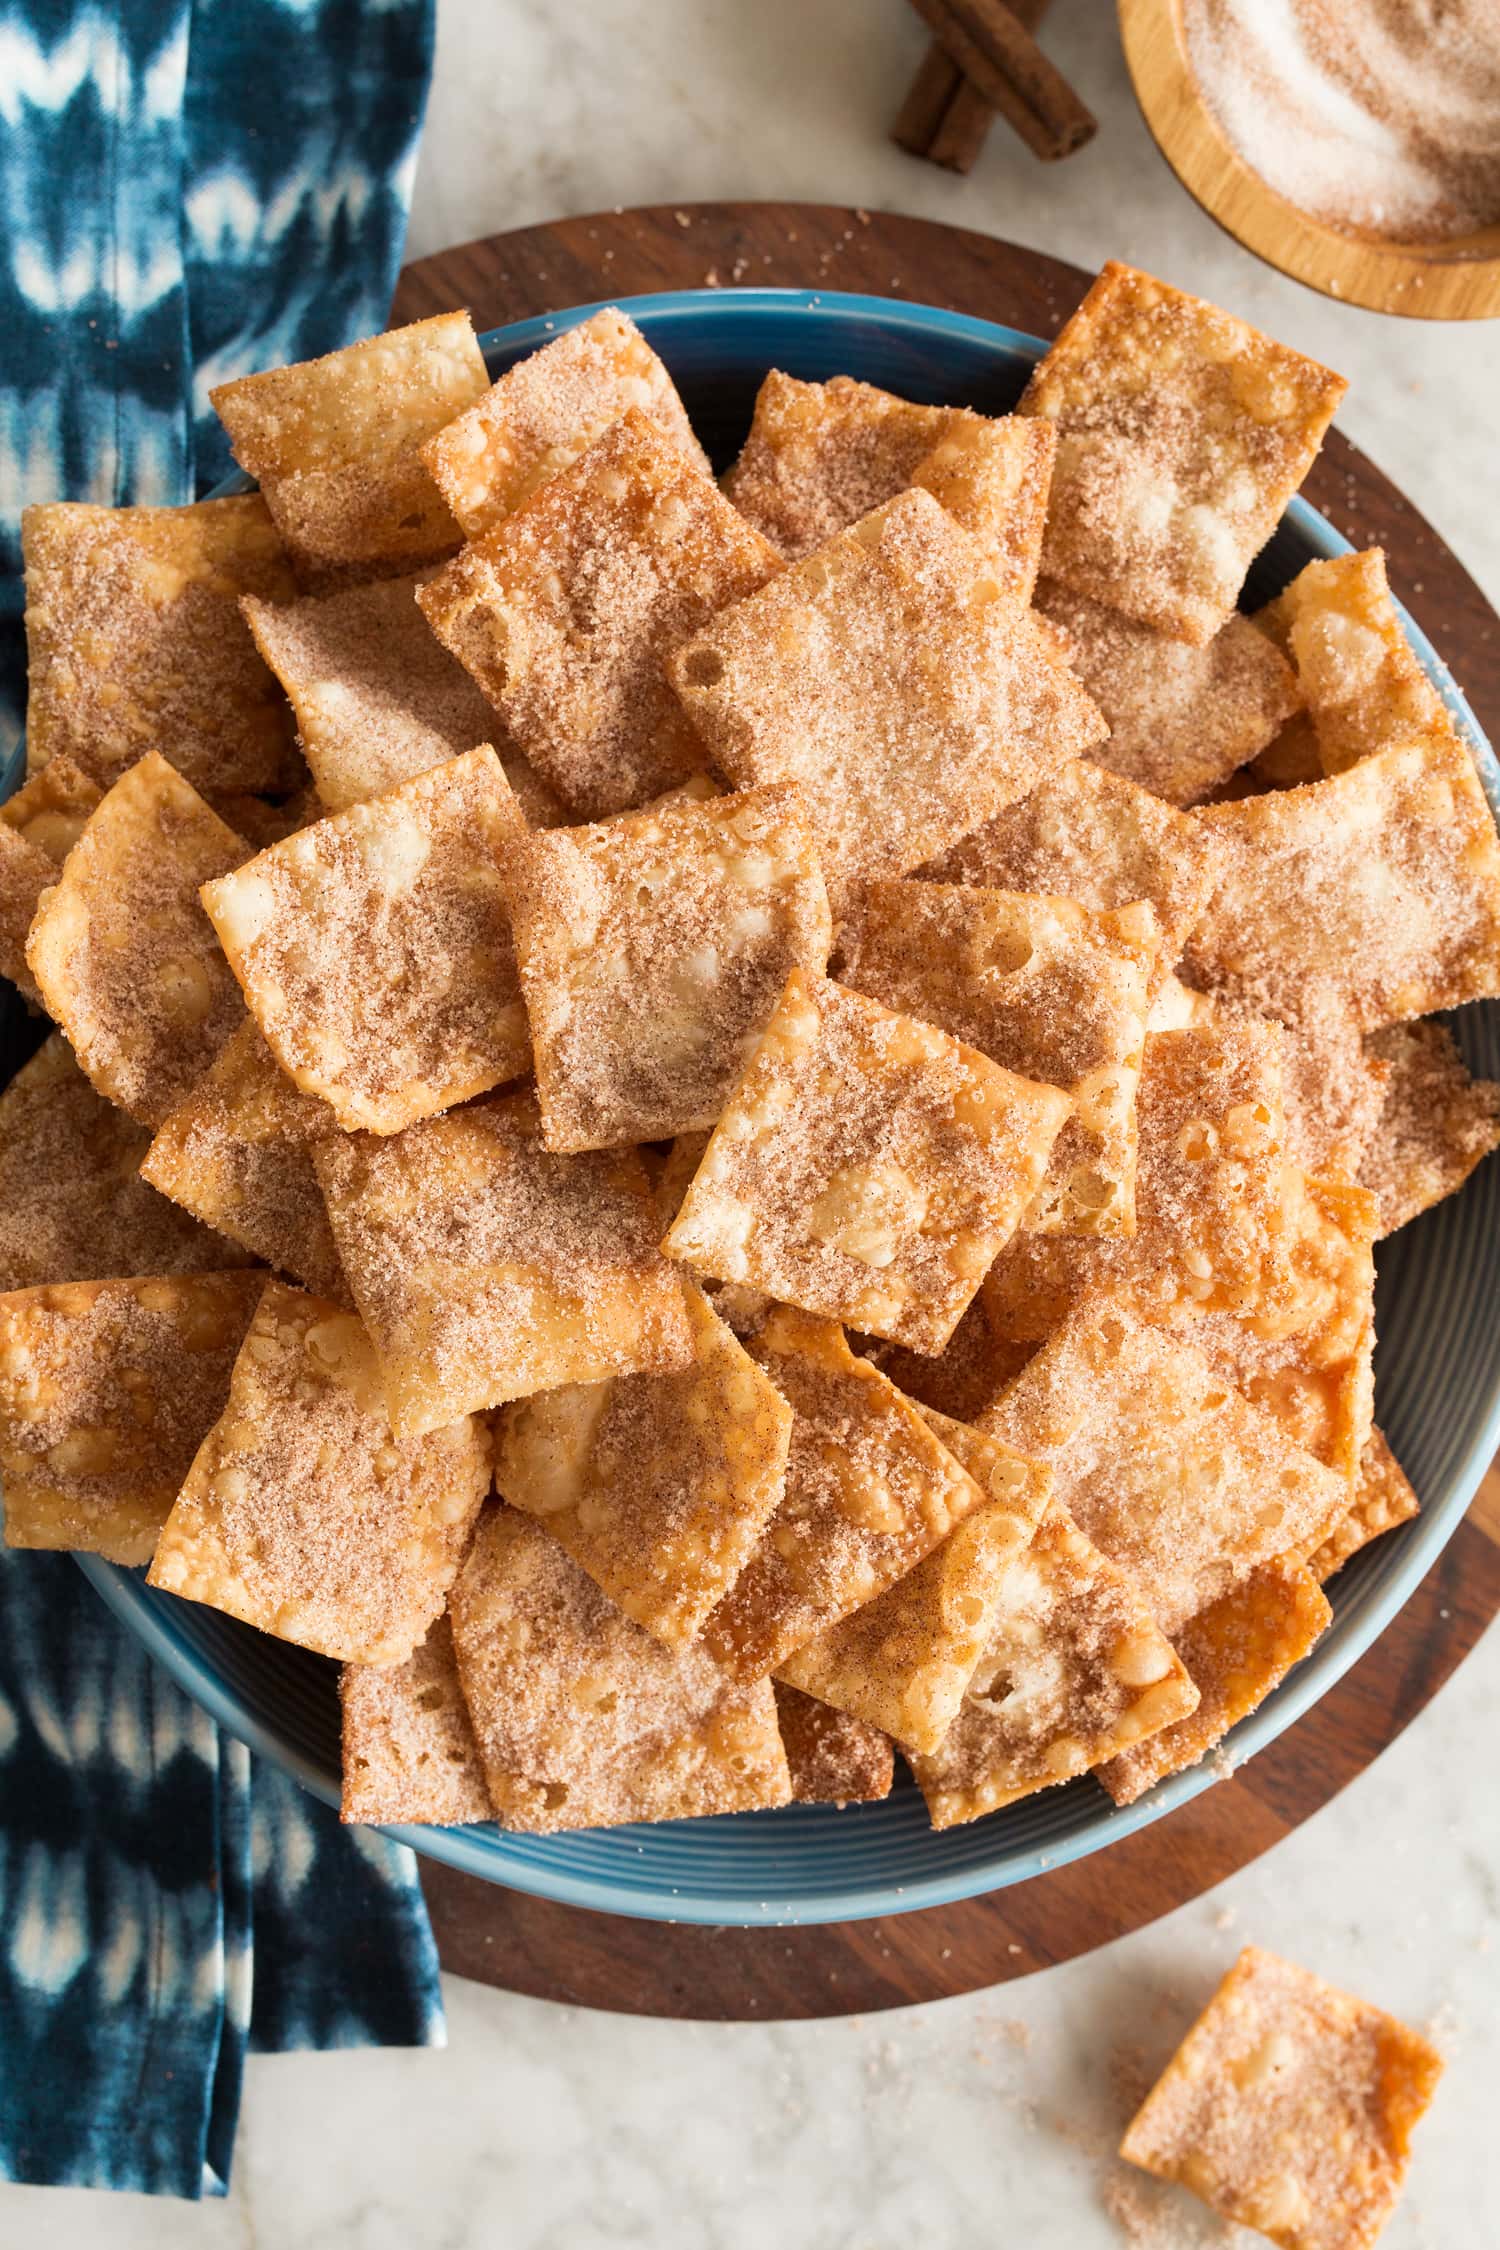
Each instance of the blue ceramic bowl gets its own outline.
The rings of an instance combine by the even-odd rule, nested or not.
[[[717,1924],[811,1922],[896,1913],[989,1891],[1106,1847],[1212,1785],[1208,1767],[1172,1778],[1129,1809],[1116,1809],[1089,1777],[1040,1794],[968,1827],[932,1834],[916,1789],[902,1785],[884,1804],[846,1809],[810,1808],[541,1839],[503,1834],[493,1826],[395,1831],[418,1849],[483,1878],[567,1903],[636,1916]],[[1314,1653],[1228,1741],[1229,1756],[1241,1762],[1292,1724],[1369,1646],[1402,1605],[1454,1530],[1500,1440],[1500,1261],[1495,1252],[1500,1165],[1484,1166],[1464,1191],[1394,1239],[1381,1254],[1379,1416],[1425,1505],[1421,1518],[1363,1552],[1333,1583],[1334,1621]],[[1043,345],[1020,332],[933,308],[849,295],[752,290],[655,295],[625,302],[675,376],[699,431],[720,466],[734,455],[763,373],[773,365],[806,379],[848,373],[918,400],[968,405],[994,414],[1012,407]],[[84,1557],[80,1565],[120,1617],[219,1721],[331,1803],[338,1798],[338,1726],[333,1665],[203,1608],[148,1589],[139,1575]],[[1250,577],[1249,604],[1269,598],[1308,560],[1349,546],[1314,509],[1296,499]],[[1411,640],[1473,747],[1492,803],[1500,808],[1500,768],[1431,646],[1407,618]],[[496,373],[595,309],[588,307],[496,331],[482,341]],[[1455,1027],[1471,1067],[1500,1077],[1500,1008],[1467,1009]]]

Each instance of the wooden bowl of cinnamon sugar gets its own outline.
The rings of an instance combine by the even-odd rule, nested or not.
[[[1170,166],[1198,203],[1236,240],[1280,271],[1329,296],[1373,310],[1424,319],[1476,319],[1500,315],[1500,58],[1491,0],[1460,0],[1440,30],[1423,32],[1401,0],[1297,0],[1271,11],[1254,0],[1118,0],[1126,62],[1148,127]]]

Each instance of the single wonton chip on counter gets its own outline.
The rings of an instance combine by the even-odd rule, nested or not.
[[[264,1282],[263,1274],[231,1271],[50,1284],[0,1297],[0,1467],[4,1480],[5,1541],[12,1547],[80,1549],[129,1566],[147,1562],[203,1438],[223,1409],[235,1360]]]
[[[723,1667],[743,1679],[783,1667],[793,1651],[903,1578],[963,1519],[992,1497],[942,1443],[921,1411],[869,1364],[852,1353],[837,1325],[778,1307],[752,1339],[752,1350],[794,1412],[784,1492],[747,1564],[704,1628],[704,1644]]]
[[[936,1829],[963,1824],[1076,1775],[1192,1710],[1197,1695],[1177,1655],[1154,1621],[1143,1588],[1099,1553],[1058,1502],[1051,1503],[1029,1547],[1009,1565],[989,1627],[989,1637],[967,1686],[956,1720],[934,1753],[913,1755],[911,1764]]]
[[[251,493],[175,507],[117,508],[71,503],[33,505],[23,515],[29,663],[27,770],[33,774],[64,752],[107,789],[150,748],[164,747],[185,779],[202,792],[292,790],[304,776],[285,704],[239,610],[241,596],[288,600],[296,586],[264,500]]]
[[[1258,2229],[1284,2250],[1369,2250],[1396,2206],[1410,2163],[1412,2131],[1430,2104],[1444,2061],[1429,2041],[1384,2011],[1335,1989],[1308,1971],[1257,1948],[1246,1947],[1184,2040],[1126,2131],[1120,2153],[1128,2162],[1189,2189],[1223,2219]]]
[[[450,1621],[446,1613],[434,1620],[424,1639],[405,1662],[394,1666],[347,1664],[341,1670],[342,1749],[341,1819],[350,1822],[448,1825],[492,1819],[494,1812],[458,1676]]]
[[[1109,261],[1030,379],[1019,410],[1052,421],[1059,435],[1042,563],[1045,575],[1165,632],[1201,646],[1230,617],[1247,570],[1310,466],[1347,385],[1340,376],[1265,337],[1240,319],[1121,263]]]
[[[956,1718],[971,1676],[992,1634],[1010,1564],[1029,1544],[1051,1494],[1051,1475],[982,1433],[928,1410],[921,1410],[934,1433],[988,1496],[893,1586],[795,1650],[780,1666],[779,1679],[871,1722],[909,1751],[936,1753]]]
[[[139,1173],[153,1189],[266,1262],[293,1275],[316,1294],[346,1301],[347,1292],[308,1144],[336,1128],[326,1106],[304,1092],[278,1067],[255,1023],[247,1020],[226,1044],[202,1080],[171,1111],[144,1152]]]
[[[1030,613],[1008,597],[984,548],[925,491],[904,492],[707,624],[672,655],[667,669],[716,766],[742,787],[780,779],[799,783],[832,887],[851,877],[901,874],[917,866],[1030,790],[1046,774],[1103,737],[1105,724]]]
[[[1100,915],[1072,900],[907,879],[851,886],[839,931],[837,973],[840,983],[954,1035],[1004,1068],[1066,1092],[1074,1105],[1050,1153],[1046,1179],[1024,1223],[1044,1234],[1130,1235],[1135,1229],[1136,1095],[1161,941],[1153,913],[1142,904]]]
[[[386,1418],[376,1358],[359,1320],[336,1306],[274,1281],[266,1284],[235,1366],[224,1411],[203,1441],[157,1544],[149,1582],[344,1663],[390,1665],[407,1660],[442,1608],[491,1478],[488,1436],[481,1424],[467,1416],[416,1437],[393,1437]]]
[[[143,1123],[157,1126],[202,1075],[244,1015],[240,996],[198,896],[200,886],[242,864],[247,848],[169,764],[152,750],[109,790],[89,819],[37,913],[27,945],[28,964],[48,1008],[95,1087]]]
[[[1361,1154],[1357,1176],[1377,1197],[1380,1236],[1387,1236],[1462,1187],[1474,1168],[1500,1144],[1500,1083],[1471,1077],[1449,1030],[1442,1023],[1422,1021],[1396,1025],[1374,1035],[1367,1043],[1369,1056],[1390,1072],[1378,1125]]]
[[[633,408],[576,461],[419,589],[418,601],[438,638],[468,669],[503,720],[509,737],[576,812],[592,820],[641,805],[703,767],[703,748],[666,679],[666,658],[727,604],[753,592],[781,570],[780,557],[726,502],[710,476],[683,455],[647,417]]]
[[[1309,1568],[1320,1583],[1325,1583],[1360,1549],[1384,1533],[1415,1517],[1420,1511],[1420,1501],[1380,1429],[1371,1428],[1358,1464],[1350,1506],[1319,1546],[1308,1557]]]
[[[506,1501],[543,1521],[549,1532],[627,1615],[670,1646],[687,1645],[738,1577],[782,1496],[794,1414],[772,1381],[695,1290],[687,1291],[687,1308],[696,1356],[679,1372],[619,1376],[597,1384],[563,1386],[509,1406],[497,1425],[496,1484]]]
[[[690,1364],[694,1347],[682,1276],[657,1250],[655,1217],[644,1172],[634,1150],[559,1156],[544,1149],[533,1099],[517,1093],[474,1103],[386,1138],[340,1135],[315,1144],[314,1157],[344,1271],[381,1359],[393,1426],[408,1436],[535,1392],[623,1373],[667,1371]]]
[[[986,1270],[1033,1200],[1070,1104],[1060,1092],[1016,1076],[937,1029],[797,971],[717,1127],[663,1247],[717,1280],[751,1284],[786,1302],[935,1353],[946,1343]]]
[[[1215,896],[1189,939],[1186,957],[1191,980],[1263,1013],[1294,1022],[1310,991],[1336,992],[1360,1032],[1500,993],[1500,837],[1469,753],[1457,740],[1409,743],[1371,756],[1330,780],[1209,808],[1195,816],[1231,853]]]
[[[489,1789],[503,1826],[534,1833],[703,1816],[787,1803],[792,1793],[770,1681],[735,1684],[697,1647],[671,1651],[620,1612],[535,1521],[506,1507],[484,1514],[449,1603],[459,1671]]]
[[[236,379],[209,393],[239,465],[258,480],[301,585],[311,591],[408,572],[454,551],[460,530],[420,457],[420,447],[488,388],[488,374],[467,312],[449,312],[361,341],[319,358]]]
[[[1061,636],[1064,656],[1107,720],[1111,732],[1088,756],[1179,808],[1197,804],[1264,749],[1302,701],[1294,673],[1275,645],[1246,618],[1235,614],[1201,647],[1176,639],[1052,582],[1042,582],[1036,606]]]
[[[1144,1320],[1124,1300],[1102,1294],[1088,1299],[1048,1341],[984,1417],[985,1431],[1053,1472],[1056,1497],[1104,1556],[1140,1579],[1157,1622],[1170,1636],[1260,1564],[1288,1550],[1305,1551],[1324,1539],[1348,1506],[1349,1482],[1291,1441],[1275,1416],[1237,1394],[1205,1355],[1188,1343]]]
[[[711,470],[667,369],[630,317],[612,306],[601,310],[517,363],[423,446],[422,458],[468,539],[479,539],[581,455],[631,408],[641,412],[685,462],[705,475]]]
[[[1443,701],[1410,645],[1387,583],[1384,551],[1372,549],[1311,562],[1258,618],[1259,625],[1291,657],[1307,707],[1323,774],[1335,775],[1369,755],[1418,739],[1451,740],[1454,729]]]
[[[532,1059],[499,862],[526,828],[493,750],[483,746],[415,777],[384,796],[313,824],[204,887],[202,899],[247,1002],[276,1060],[303,1091],[327,1104],[331,1125],[386,1134],[521,1075]]]
[[[845,376],[807,383],[773,369],[762,382],[746,444],[723,482],[728,499],[790,560],[800,560],[910,486],[926,489],[986,547],[1006,587],[1024,605],[1030,598],[1039,561],[1055,440],[1049,427],[1023,417],[984,417],[967,408],[920,405]]]
[[[778,1681],[774,1683],[777,1720],[788,1764],[793,1799],[797,1802],[846,1804],[881,1801],[889,1795],[894,1779],[894,1758],[892,1742],[875,1727]]]
[[[662,1139],[713,1126],[774,1012],[793,968],[823,974],[833,934],[826,891],[795,789],[780,785],[700,801],[680,796],[598,825],[529,837],[508,855],[506,877],[520,977],[534,1049],[539,1102],[548,1146],[567,1151]]]
[[[1206,904],[1226,863],[1225,855],[1194,817],[1174,809],[1132,781],[1078,756],[918,872],[928,879],[1070,898],[1100,913],[1123,909],[1140,900],[1151,905],[1161,927],[1164,961],[1174,961]]]

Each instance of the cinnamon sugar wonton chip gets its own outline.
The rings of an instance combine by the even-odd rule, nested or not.
[[[46,852],[11,829],[0,827],[0,974],[16,986],[28,1002],[39,1006],[41,997],[26,960],[27,939],[43,894],[57,878],[57,864]]]
[[[1275,646],[1246,618],[1235,614],[1201,647],[1178,640],[1051,581],[1044,581],[1037,594],[1037,607],[1061,636],[1064,657],[1110,724],[1108,738],[1088,753],[1094,761],[1135,781],[1170,804],[1195,805],[1263,750],[1301,703],[1296,677]]]
[[[544,1149],[533,1099],[514,1094],[485,1100],[417,1124],[390,1138],[338,1135],[315,1145],[314,1157],[345,1273],[380,1357],[394,1427],[407,1436],[531,1393],[623,1373],[668,1371],[689,1365],[694,1351],[682,1278],[655,1249],[656,1224],[644,1173],[634,1150],[559,1156]]]
[[[1337,1991],[1312,1974],[1258,1948],[1245,1948],[1129,2125],[1119,2152],[1130,2163],[1187,2187],[1222,2218],[1256,2228],[1285,2250],[1369,2250],[1391,2215],[1409,2169],[1412,2131],[1430,2104],[1444,2061],[1428,2040],[1376,2007]]]
[[[0,1467],[4,1480],[5,1541],[11,1547],[64,1548],[98,1553],[131,1566],[147,1562],[198,1447],[223,1407],[234,1362],[265,1277],[257,1273],[222,1272],[50,1284],[0,1297]]]
[[[168,1115],[144,1154],[139,1172],[152,1188],[269,1263],[293,1275],[315,1293],[343,1301],[347,1292],[308,1144],[336,1127],[325,1105],[300,1090],[278,1067],[255,1024],[247,1020],[226,1044],[204,1077]]]
[[[784,1494],[739,1577],[707,1621],[702,1642],[720,1665],[737,1677],[750,1680],[783,1666],[794,1651],[902,1578],[962,1520],[991,1497],[946,1448],[918,1409],[868,1363],[853,1354],[836,1324],[778,1307],[752,1338],[750,1347],[794,1413]]]
[[[845,1804],[880,1801],[889,1795],[895,1777],[892,1742],[875,1727],[778,1681],[774,1683],[777,1720],[787,1760],[793,1799],[800,1802]]]
[[[460,531],[420,457],[420,446],[485,391],[489,378],[467,312],[449,312],[353,344],[333,353],[221,384],[209,394],[241,467],[258,480],[302,586],[312,591],[412,570],[453,551]]]
[[[397,1664],[409,1657],[441,1610],[490,1480],[489,1445],[481,1423],[464,1416],[417,1436],[393,1436],[385,1416],[376,1358],[359,1320],[336,1306],[274,1281],[267,1283],[234,1368],[224,1413],[204,1439],[157,1545],[149,1583],[216,1608],[288,1641],[349,1663]]]
[[[839,982],[950,1033],[1006,1069],[1065,1091],[1074,1106],[1051,1150],[1046,1179],[1025,1223],[1040,1232],[1129,1235],[1135,1225],[1136,1099],[1152,990],[1160,959],[1159,932],[1152,911],[1143,904],[1099,915],[1072,900],[906,879],[852,886],[839,932]]]
[[[1323,985],[1305,992],[1297,1017],[1284,1027],[1282,1043],[1283,1085],[1288,1159],[1308,1174],[1353,1180],[1387,1112],[1391,1067],[1361,1035],[1341,997]]]
[[[1291,656],[1307,706],[1322,772],[1333,776],[1369,755],[1419,739],[1449,741],[1455,732],[1445,706],[1410,645],[1388,585],[1384,553],[1379,547],[1311,562],[1259,616],[1260,627]]]
[[[966,1823],[1070,1777],[1191,1710],[1197,1694],[1133,1578],[1107,1561],[1054,1501],[1025,1552],[1012,1561],[1002,1582],[983,1651],[969,1681],[957,1716],[938,1749],[910,1759],[935,1829]]]
[[[1051,1490],[1051,1475],[975,1430],[924,1409],[924,1417],[936,1436],[990,1497],[968,1515],[910,1571],[883,1592],[794,1651],[781,1665],[778,1677],[881,1728],[908,1750],[934,1754],[949,1731],[1000,1612],[1009,1565],[1031,1542]]]
[[[136,1177],[151,1134],[91,1087],[61,1036],[54,1033],[0,1093],[0,1289],[13,1290],[50,1282],[102,1279],[122,1275],[190,1273],[245,1264],[244,1253]]]
[[[496,1484],[506,1501],[543,1521],[551,1534],[630,1618],[670,1646],[686,1646],[740,1573],[782,1496],[793,1416],[775,1386],[696,1291],[688,1291],[687,1309],[694,1345],[694,1361],[679,1372],[618,1376],[600,1383],[559,1387],[506,1408],[497,1428]]]
[[[493,1809],[457,1672],[450,1621],[446,1613],[434,1620],[425,1638],[404,1663],[388,1667],[360,1664],[343,1666],[340,1678],[342,1718],[342,1790],[340,1812],[343,1821],[446,1825],[491,1819]]]
[[[537,1523],[513,1510],[497,1508],[483,1516],[449,1604],[459,1671],[491,1794],[505,1828],[537,1833],[717,1814],[789,1802],[790,1785],[770,1681],[731,1683],[698,1647],[671,1651],[620,1612]]]
[[[1380,1430],[1372,1427],[1361,1454],[1350,1505],[1324,1541],[1309,1555],[1309,1568],[1320,1583],[1326,1583],[1361,1547],[1420,1513],[1419,1500]]]
[[[1042,566],[1045,575],[1165,632],[1201,646],[1228,620],[1248,568],[1308,470],[1347,385],[1341,377],[1260,334],[1241,320],[1116,261],[1109,261],[1030,379],[1018,411],[1050,420],[1059,432]]]
[[[918,872],[927,879],[1072,898],[1095,911],[1115,911],[1141,900],[1152,906],[1162,930],[1164,960],[1174,960],[1208,900],[1226,856],[1195,818],[1172,808],[1133,782],[1078,756]]]
[[[615,308],[604,308],[507,370],[490,388],[422,447],[422,458],[469,540],[480,538],[586,450],[632,407],[644,414],[685,462],[706,475],[710,468],[667,369],[631,319]]]
[[[144,1123],[157,1125],[200,1077],[243,1016],[239,995],[198,897],[199,886],[241,864],[246,847],[165,760],[152,750],[109,790],[90,818],[37,913],[27,944],[28,963],[50,1013],[62,1028],[93,1085]]]
[[[1196,816],[1230,852],[1227,871],[1188,944],[1187,961],[1193,980],[1259,1011],[1295,1020],[1309,992],[1334,991],[1362,1032],[1500,992],[1500,840],[1472,760],[1457,739],[1406,744],[1370,757],[1330,780],[1209,808]]]
[[[781,779],[799,784],[831,880],[906,873],[1027,792],[1050,771],[1101,738],[1105,725],[1030,613],[1008,596],[985,549],[926,492],[912,490],[883,505],[751,596],[724,610],[674,653],[667,668],[716,765],[741,786]]]
[[[1145,1321],[1123,1300],[1100,1293],[1086,1301],[1050,1339],[983,1418],[985,1431],[1053,1472],[1057,1499],[1107,1558],[1140,1578],[1157,1621],[1169,1636],[1270,1557],[1321,1542],[1347,1506],[1348,1481],[1293,1444],[1273,1415],[1238,1395],[1201,1351]]]
[[[0,806],[0,823],[45,853],[55,864],[61,865],[104,793],[98,783],[68,754],[59,750]]]
[[[525,826],[494,753],[481,747],[287,838],[203,890],[203,901],[244,995],[278,1064],[344,1128],[388,1133],[521,1074],[530,1063],[530,1044],[516,974],[500,861]]]
[[[1391,1072],[1377,1126],[1360,1157],[1358,1177],[1376,1195],[1380,1236],[1388,1235],[1460,1188],[1477,1165],[1500,1144],[1500,1083],[1471,1078],[1450,1032],[1439,1022],[1398,1023],[1372,1037],[1367,1043],[1369,1055]]]
[[[30,774],[64,751],[106,788],[153,746],[168,749],[174,768],[203,793],[294,789],[302,773],[284,700],[255,647],[238,605],[243,594],[283,601],[296,587],[263,498],[250,494],[175,507],[115,508],[69,503],[32,506],[23,513],[29,664],[27,755]]]
[[[911,485],[926,489],[986,546],[1005,586],[1023,604],[1029,601],[1039,559],[1054,445],[1051,428],[1020,417],[987,418],[966,408],[917,404],[846,376],[808,383],[772,369],[760,386],[749,434],[723,486],[732,503],[790,560],[800,560]]]
[[[782,567],[773,549],[730,506],[707,474],[683,455],[647,417],[632,408],[576,461],[419,589],[417,599],[436,635],[476,678],[515,743],[578,814],[594,819],[630,809],[681,782],[705,763],[694,731],[666,680],[668,654],[725,605],[763,585]]]
[[[1174,1634],[1174,1646],[1200,1696],[1194,1710],[1100,1765],[1097,1777],[1117,1804],[1130,1804],[1161,1779],[1196,1764],[1263,1700],[1308,1653],[1328,1625],[1332,1613],[1313,1572],[1293,1555],[1271,1558]]]
[[[936,1353],[945,1344],[996,1253],[1019,1223],[1041,1183],[1050,1151],[1071,1105],[1064,1095],[1006,1071],[936,1028],[890,1011],[831,982],[795,971],[762,1041],[727,1104],[664,1247],[719,1281],[751,1284],[786,1302]]]
[[[513,931],[535,1056],[540,1104],[548,1146],[568,1151],[663,1138],[712,1126],[773,1013],[793,967],[821,975],[833,936],[826,891],[794,789],[776,786],[703,801],[677,799],[591,828],[558,830],[529,839],[510,855],[507,872]]]

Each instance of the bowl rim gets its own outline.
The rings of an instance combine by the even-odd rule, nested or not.
[[[1500,1444],[1499,1384],[1481,1426],[1449,1477],[1446,1495],[1387,1537],[1389,1567],[1339,1613],[1325,1637],[1254,1713],[1231,1730],[1218,1754],[1159,1783],[1129,1807],[1102,1803],[1074,1832],[1042,1849],[1018,1851],[1002,1865],[982,1861],[911,1882],[867,1888],[801,1886],[794,1896],[756,1899],[747,1892],[684,1896],[666,1882],[621,1889],[611,1879],[552,1866],[544,1857],[508,1857],[506,1832],[485,1823],[450,1828],[388,1824],[381,1832],[463,1873],[558,1904],[637,1919],[725,1927],[777,1927],[870,1919],[956,1903],[1025,1882],[1103,1850],[1194,1799],[1289,1728],[1362,1657],[1407,1601],[1461,1521]],[[772,288],[704,288],[596,300],[482,332],[480,347],[520,356],[612,304],[634,316],[669,353],[672,330],[685,322],[805,309],[852,325],[877,321],[884,330],[930,341],[947,336],[1037,359],[1049,348],[1043,338],[976,316],[907,300],[841,292]],[[143,1575],[81,1553],[74,1558],[105,1603],[194,1700],[231,1734],[335,1808],[340,1794],[322,1767],[282,1740],[174,1629],[173,1600],[147,1589]],[[1441,692],[1473,753],[1493,811],[1500,820],[1500,764],[1444,662],[1410,614],[1397,604],[1414,651]],[[1352,552],[1352,543],[1298,494],[1283,517],[1322,558]],[[209,496],[248,488],[250,481],[236,474]]]

